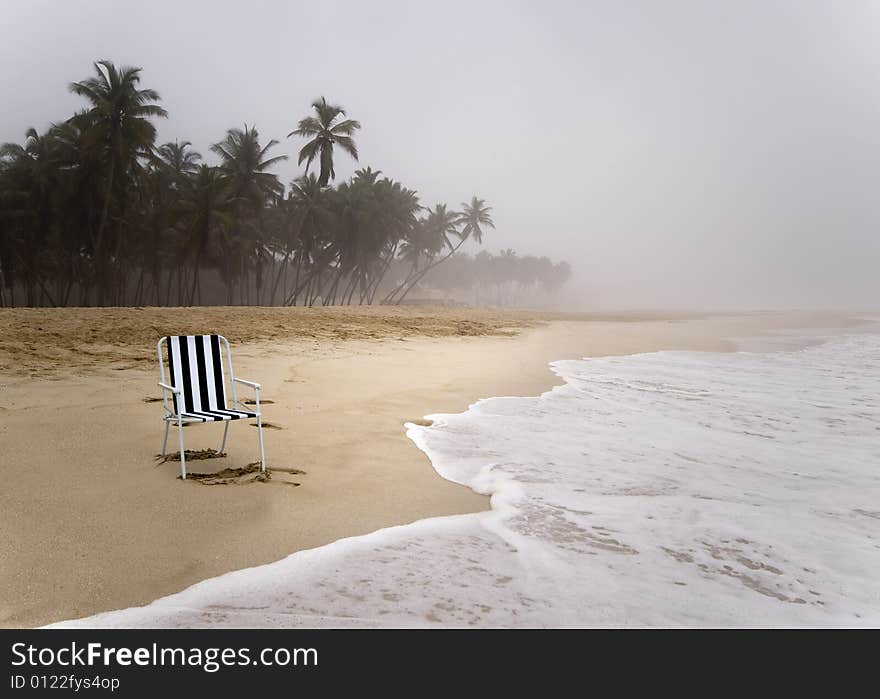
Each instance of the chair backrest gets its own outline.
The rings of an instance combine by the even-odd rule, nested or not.
[[[230,375],[232,370],[228,341],[221,336],[215,335],[198,335],[194,336],[169,336],[163,339],[166,345],[171,385],[182,390],[182,395],[174,394],[173,399],[175,412],[189,412],[205,410],[225,410],[227,406],[226,401],[225,376],[220,347],[221,340],[226,346]],[[160,339],[159,348],[160,371],[164,382],[165,378]]]

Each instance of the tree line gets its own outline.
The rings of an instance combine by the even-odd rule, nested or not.
[[[568,262],[562,261],[555,263],[546,256],[519,256],[513,249],[506,249],[495,255],[484,250],[472,256],[466,253],[461,253],[450,259],[448,263],[434,269],[425,278],[426,285],[448,297],[481,305],[509,306],[536,302],[551,297],[570,279],[572,272]]]
[[[156,120],[168,117],[157,91],[140,87],[141,69],[97,61],[92,77],[70,84],[69,91],[85,99],[85,107],[66,120],[54,123],[43,134],[30,127],[23,142],[0,145],[0,306],[256,304],[283,305],[402,303],[414,289],[442,278],[436,273],[469,239],[480,245],[486,230],[494,228],[490,206],[476,195],[453,211],[445,204],[423,207],[416,192],[368,167],[335,186],[334,158],[339,150],[358,160],[355,135],[362,125],[322,97],[288,136],[306,140],[297,157],[306,172],[285,187],[271,169],[288,156],[278,153],[279,141],[262,139],[254,125],[231,129],[210,149],[218,164],[210,165],[188,140],[157,144]],[[559,284],[571,271],[557,266]]]

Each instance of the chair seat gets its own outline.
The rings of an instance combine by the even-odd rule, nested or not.
[[[220,421],[244,419],[249,419],[258,417],[258,413],[241,411],[235,410],[220,409],[208,411],[196,411],[180,413],[184,422],[197,422]],[[176,421],[177,417],[173,415],[166,417],[166,420]]]

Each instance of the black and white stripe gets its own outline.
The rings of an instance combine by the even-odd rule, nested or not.
[[[184,422],[193,422],[197,421],[201,422],[231,420],[257,418],[257,413],[229,410],[218,410],[208,412],[204,411],[192,412],[184,412],[182,415]]]
[[[166,340],[171,383],[176,388],[182,388],[182,395],[174,394],[173,399],[175,412],[180,411],[181,416],[192,421],[216,421],[255,418],[258,413],[227,409],[225,379],[220,349],[220,340],[218,335],[202,335],[200,336],[169,336]]]

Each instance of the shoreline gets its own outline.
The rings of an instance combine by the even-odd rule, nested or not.
[[[3,385],[3,437],[10,459],[4,464],[3,525],[13,546],[0,554],[3,597],[0,601],[0,626],[33,626],[144,604],[219,574],[275,561],[293,552],[425,518],[487,510],[489,499],[439,477],[427,458],[406,436],[403,425],[428,414],[460,412],[477,399],[500,395],[537,395],[562,382],[548,364],[559,359],[675,349],[724,351],[734,348],[727,338],[789,327],[824,327],[856,324],[841,314],[766,314],[645,320],[548,320],[509,336],[424,337],[258,341],[232,345],[237,375],[263,382],[267,421],[283,429],[266,431],[268,467],[295,467],[307,472],[291,478],[285,473],[271,483],[215,487],[174,481],[175,462],[151,466],[160,441],[161,407],[142,402],[155,394],[155,368],[130,367],[89,375],[59,376]],[[250,461],[256,442],[252,429],[236,424],[230,430],[229,457],[196,470],[240,466]],[[208,447],[210,426],[187,432],[188,447]],[[125,430],[112,433],[112,426],[121,410],[131,417]],[[90,397],[89,421],[69,413]],[[125,379],[125,396],[119,396],[120,372]],[[70,463],[72,470],[57,472],[61,463]],[[294,479],[300,487],[281,487]]]

